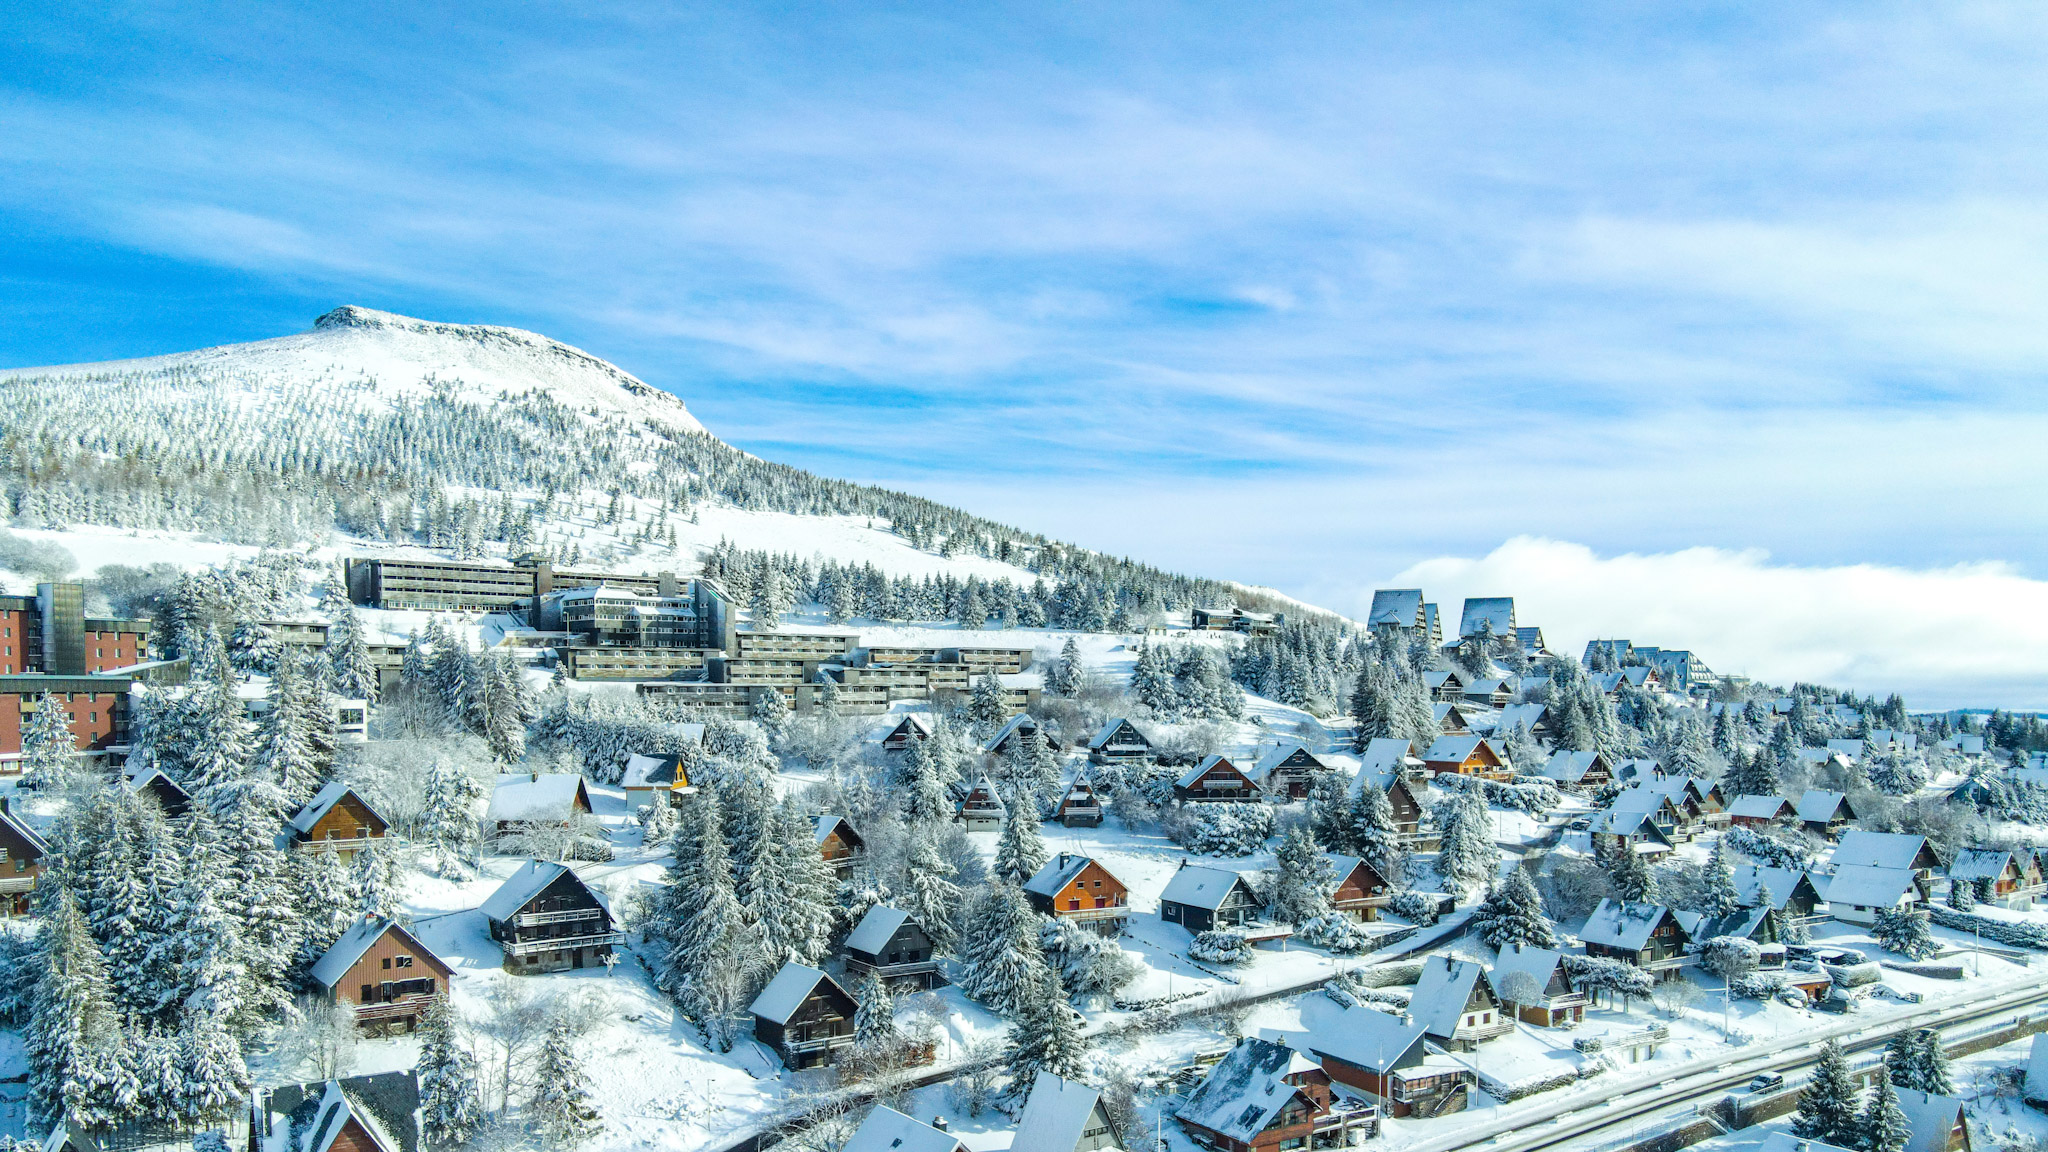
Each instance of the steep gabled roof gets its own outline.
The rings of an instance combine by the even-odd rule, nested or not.
[[[1444,762],[1461,763],[1473,754],[1482,742],[1481,737],[1470,735],[1442,735],[1435,740],[1421,758],[1426,762]]]
[[[1012,1152],[1075,1152],[1100,1099],[1097,1090],[1041,1069],[1037,1074],[1025,1106],[1018,1120],[1011,1148]],[[1116,1131],[1112,1120],[1112,1132],[1121,1144],[1122,1133]]]
[[[578,807],[576,801],[580,796],[588,806],[588,799],[581,774],[551,773],[547,774],[502,774],[494,788],[485,819],[494,822],[551,821],[567,820]]]
[[[18,815],[5,806],[0,806],[0,821],[25,843],[41,855],[48,855],[49,848],[46,841]]]
[[[1492,985],[1498,994],[1508,976],[1515,974],[1526,974],[1534,980],[1539,988],[1547,988],[1556,974],[1563,954],[1553,949],[1539,948],[1519,943],[1513,943],[1500,950],[1490,976]]]
[[[1124,717],[1115,717],[1106,721],[1099,731],[1085,745],[1091,750],[1099,750],[1107,745],[1120,729],[1128,725],[1140,743],[1147,747],[1151,747],[1151,742],[1136,724]]]
[[[1505,639],[1514,637],[1516,630],[1513,597],[1467,597],[1464,602],[1461,617],[1459,636],[1463,638],[1478,634],[1483,623],[1494,636]]]
[[[480,908],[488,919],[502,922],[514,914],[564,874],[568,874],[575,884],[591,894],[609,915],[609,904],[602,893],[586,884],[567,866],[559,863],[534,860],[529,860],[497,889]]]
[[[1900,833],[1887,833],[1853,829],[1844,832],[1838,846],[1829,860],[1838,869],[1845,866],[1865,866],[1883,868],[1912,868],[1915,860],[1927,846],[1925,836]]]
[[[413,953],[426,957],[435,966],[445,972],[448,966],[410,933],[393,921],[374,916],[365,916],[352,925],[311,967],[309,974],[322,988],[333,989],[349,970],[374,944],[388,933],[397,933]]]
[[[689,788],[688,770],[682,765],[682,758],[678,755],[650,756],[636,753],[629,755],[620,783],[623,788],[673,787],[679,783]]]
[[[1654,930],[1670,912],[1664,905],[1623,902],[1604,898],[1577,933],[1581,941],[1629,951],[1639,951],[1647,946]]]
[[[353,794],[358,802],[375,815],[375,810],[344,781],[336,780],[329,782],[303,807],[288,821],[289,826],[300,833],[310,833],[313,828],[343,797]]]
[[[1305,753],[1321,768],[1327,770],[1331,767],[1300,741],[1293,741],[1275,746],[1261,757],[1251,773],[1252,778],[1263,785],[1269,780],[1272,773],[1284,762],[1297,753]]]
[[[344,1090],[339,1082],[329,1080],[323,1095],[313,1107],[308,1122],[301,1126],[295,1114],[292,1129],[300,1138],[292,1145],[292,1152],[329,1152],[351,1119],[357,1123],[382,1152],[400,1152],[400,1146],[368,1108],[359,1106]]]
[[[1794,814],[1794,809],[1790,801],[1780,796],[1762,796],[1740,795],[1730,799],[1727,810],[1731,818],[1770,820]]]
[[[1915,886],[1916,878],[1912,869],[1848,865],[1837,868],[1827,885],[1826,898],[1829,903],[1881,908],[1895,907]]]
[[[1182,1119],[1248,1145],[1299,1090],[1284,1079],[1290,1074],[1320,1070],[1316,1064],[1283,1043],[1245,1037],[1222,1059],[1174,1114]]]
[[[1958,1098],[1932,1094],[1909,1088],[1896,1089],[1899,1104],[1905,1115],[1911,1133],[1902,1152],[1947,1152],[1952,1132],[1963,1117],[1963,1102]]]
[[[1162,902],[1170,902],[1213,911],[1219,907],[1233,889],[1246,884],[1239,873],[1225,870],[1198,866],[1185,866],[1176,871],[1161,895]]]
[[[877,954],[886,947],[901,926],[912,919],[910,913],[887,905],[875,905],[868,910],[845,942],[846,948],[870,954]]]
[[[1542,770],[1544,777],[1564,783],[1579,783],[1598,764],[1605,763],[1598,751],[1582,751],[1560,750],[1554,752]]]
[[[957,1138],[885,1105],[876,1105],[840,1152],[965,1152],[965,1147]]]
[[[1375,1073],[1383,1073],[1396,1067],[1424,1045],[1426,1034],[1420,1022],[1406,1015],[1395,1015],[1358,1005],[1340,1013],[1334,1025],[1317,1029],[1307,1042],[1311,1051]]]
[[[1742,864],[1732,870],[1734,886],[1738,894],[1738,899],[1746,905],[1753,905],[1758,901],[1761,887],[1767,887],[1771,895],[1773,908],[1784,909],[1801,882],[1813,883],[1802,870],[1765,867],[1753,864]],[[1814,885],[1816,897],[1819,898],[1819,887]]]
[[[1425,959],[1423,969],[1410,1001],[1410,1014],[1421,1023],[1426,1033],[1441,1040],[1453,1036],[1476,986],[1486,979],[1485,972],[1477,963],[1452,959],[1441,955],[1431,955]],[[1494,991],[1488,981],[1489,994]]]
[[[1361,757],[1360,779],[1366,779],[1369,773],[1375,776],[1375,783],[1387,786],[1376,778],[1381,774],[1398,773],[1406,766],[1411,754],[1411,744],[1407,739],[1391,737],[1377,737],[1370,742]]]
[[[1192,788],[1210,770],[1220,764],[1236,771],[1241,775],[1245,775],[1237,765],[1221,754],[1211,754],[1175,782],[1177,786],[1183,788]]]
[[[855,842],[864,844],[864,841],[849,821],[843,817],[830,814],[821,814],[816,819],[814,826],[814,842],[821,844],[835,831],[843,826],[847,834]]]
[[[1823,823],[1835,818],[1839,811],[1854,819],[1853,810],[1847,807],[1846,799],[1843,793],[1809,788],[1795,805],[1797,816],[1803,821]]]
[[[1541,704],[1526,703],[1522,704],[1510,704],[1501,709],[1493,731],[1504,736],[1518,727],[1526,728],[1532,732],[1547,714],[1547,707]]]
[[[845,996],[844,990],[823,971],[809,966],[788,962],[782,967],[749,1007],[750,1014],[784,1025],[820,984],[827,984]]]
[[[1034,728],[1043,728],[1027,713],[1022,713],[1012,717],[994,734],[985,742],[982,749],[983,753],[994,753],[1014,734],[1027,724]]]
[[[1959,851],[1956,860],[1948,869],[1948,875],[1954,880],[1996,879],[2003,875],[2008,866],[2017,867],[2018,863],[2012,852],[1998,849],[1971,848]]]
[[[1091,862],[1099,864],[1086,855],[1062,853],[1048,860],[1022,887],[1022,891],[1048,897],[1054,896],[1084,870]],[[1103,872],[1120,886],[1125,886],[1104,866]]]
[[[1387,625],[1411,628],[1425,623],[1423,593],[1421,589],[1382,589],[1375,591],[1368,617],[1368,627]]]

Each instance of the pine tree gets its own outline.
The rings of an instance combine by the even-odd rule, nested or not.
[[[744,911],[766,951],[768,962],[777,966],[786,961],[809,965],[817,963],[826,950],[832,915],[833,882],[811,836],[812,821],[803,816],[793,797],[786,797],[773,816],[770,841],[764,845],[740,887]]]
[[[483,733],[494,759],[503,764],[513,764],[524,758],[526,730],[536,713],[521,670],[508,653],[498,653],[481,661],[482,702],[476,710],[481,713]]]
[[[574,1049],[574,1041],[566,1022],[558,1021],[550,1027],[534,1067],[536,1089],[528,1107],[528,1113],[536,1133],[546,1147],[553,1149],[573,1149],[597,1136],[604,1129],[598,1113],[590,1103],[586,1076]]]
[[[282,656],[275,662],[267,696],[269,706],[256,725],[255,751],[251,761],[258,778],[276,787],[280,796],[301,804],[318,791],[318,775],[311,743],[311,717],[306,714],[307,697],[299,682],[304,673],[301,658],[294,654]]]
[[[23,1037],[30,1073],[28,1101],[31,1114],[47,1126],[64,1119],[88,1128],[111,1125],[128,1117],[120,1101],[134,1090],[120,1059],[124,1043],[120,1019],[109,993],[106,971],[98,949],[68,890],[56,888],[41,935],[40,971],[30,1001],[29,1019]]]
[[[968,718],[977,734],[984,736],[992,735],[1006,723],[1008,711],[1004,703],[1001,683],[993,671],[988,671],[976,680],[972,686],[968,707]]]
[[[993,867],[998,878],[1020,885],[1029,879],[1048,860],[1048,853],[1038,827],[1038,821],[1020,812],[1020,805],[1013,805],[1006,818],[997,844]]]
[[[1938,1030],[1933,1029],[1918,1029],[1915,1034],[1917,1039],[1916,1058],[1913,1066],[1914,1082],[1907,1086],[1934,1095],[1953,1096],[1956,1091],[1949,1065]]]
[[[420,827],[421,840],[439,849],[443,867],[466,872],[466,864],[474,855],[480,833],[476,804],[483,790],[470,775],[446,756],[437,755],[429,770]]]
[[[1015,1016],[1030,996],[1035,962],[1043,961],[1039,946],[1039,917],[1017,886],[1000,881],[981,887],[966,912],[966,924],[958,950],[963,967],[962,991],[1004,1015]]]
[[[1912,1131],[1893,1085],[1889,1079],[1881,1076],[1876,1079],[1875,1084],[1857,1127],[1861,1140],[1857,1146],[1867,1152],[1902,1152],[1911,1137]]]
[[[1276,853],[1279,874],[1272,902],[1272,913],[1279,922],[1296,925],[1305,924],[1331,911],[1329,896],[1337,882],[1334,868],[1300,823],[1288,829]]]
[[[771,741],[778,740],[788,721],[789,713],[788,705],[781,691],[772,685],[755,692],[750,708],[749,717],[760,725]]]
[[[186,758],[188,776],[183,782],[198,804],[217,815],[234,801],[247,757],[247,729],[245,711],[230,681],[203,681],[195,691],[191,743]]]
[[[1556,948],[1557,938],[1554,925],[1543,912],[1541,898],[1526,871],[1517,866],[1505,879],[1494,885],[1486,901],[1473,913],[1472,922],[1481,938],[1487,945],[1499,950],[1516,943],[1539,948]]]
[[[854,1042],[856,1048],[869,1055],[877,1055],[889,1052],[899,1044],[902,1038],[894,1019],[894,1003],[886,983],[877,972],[871,969],[861,984],[858,995],[858,1006],[854,1023]]]
[[[1082,665],[1076,641],[1070,637],[1065,642],[1059,657],[1047,672],[1046,685],[1047,690],[1060,697],[1073,697],[1080,688]]]
[[[910,848],[905,862],[906,886],[902,906],[922,924],[936,951],[943,954],[951,952],[957,939],[955,924],[961,893],[952,880],[958,871],[940,853],[935,835],[928,829],[912,831]]]
[[[403,868],[389,849],[369,845],[358,851],[349,865],[349,888],[355,913],[387,920],[397,919],[402,910],[405,879]]]
[[[1362,781],[1350,810],[1351,841],[1359,853],[1384,878],[1397,885],[1405,880],[1407,868],[1407,853],[1402,843],[1392,804],[1385,790],[1370,781]]]
[[[1437,874],[1453,892],[1487,884],[1497,872],[1501,854],[1493,838],[1493,823],[1484,801],[1477,792],[1468,792],[1452,801],[1452,814],[1442,832],[1436,866]]]
[[[1934,940],[1924,915],[1912,908],[1879,909],[1871,930],[1871,937],[1879,946],[1906,956],[1915,961],[1926,959],[1939,951],[1939,946]]]
[[[1917,1031],[1901,1030],[1893,1034],[1888,1041],[1883,1061],[1887,1077],[1895,1087],[1917,1088],[1915,1077],[1915,1064],[1918,1058],[1918,1046]]]
[[[432,1000],[419,1025],[420,1047],[415,1069],[419,1086],[422,1133],[430,1147],[447,1147],[464,1143],[483,1121],[483,1109],[479,1090],[475,1060],[458,1039],[454,1011],[444,996]]]
[[[36,697],[35,710],[22,727],[22,787],[54,791],[62,788],[67,781],[76,759],[76,741],[66,718],[68,704],[48,692]]]
[[[1722,841],[1717,839],[1711,848],[1703,878],[1703,888],[1699,910],[1715,920],[1733,914],[1741,905],[1740,897],[1735,887],[1731,869],[1726,860]]]
[[[1825,1044],[1794,1115],[1793,1130],[1799,1137],[1852,1148],[1857,1146],[1859,1139],[1856,1106],[1859,1094],[1855,1079],[1839,1040],[1830,1039]]]
[[[360,619],[353,605],[345,600],[331,612],[331,623],[323,653],[332,683],[337,693],[347,698],[375,702],[378,692],[378,676],[370,655]]]
[[[178,1061],[180,1076],[176,1102],[179,1117],[191,1129],[222,1122],[231,1117],[248,1097],[251,1082],[238,1045],[227,1029],[223,1017],[210,1007],[195,1005],[186,1010],[178,1034]]]
[[[675,930],[669,954],[663,959],[663,974],[684,1013],[695,1021],[717,1051],[729,1051],[736,1036],[737,1015],[745,989],[764,962],[760,945],[747,926],[744,913],[736,896],[724,838],[710,830],[718,823],[718,793],[709,790],[699,794],[686,817],[699,828],[699,853],[683,899],[689,911]]]
[[[1728,796],[1748,795],[1767,796],[1775,794],[1779,785],[1777,775],[1760,755],[1748,755],[1738,750],[1731,755],[1730,768],[1720,783]]]
[[[944,784],[932,745],[939,737],[935,734],[931,739],[912,740],[907,751],[903,770],[906,787],[903,816],[906,823],[914,828],[942,825],[950,818],[952,806],[947,802]]]
[[[1079,1015],[1067,1002],[1054,975],[1038,957],[1028,997],[1010,1028],[1007,1064],[1012,1076],[1010,1094],[1021,1103],[1041,1070],[1070,1079],[1083,1075],[1087,1041],[1081,1032]]]
[[[1635,850],[1633,845],[1624,839],[1617,841],[1607,854],[1610,878],[1618,897],[1628,903],[1652,904],[1657,902],[1659,895],[1658,883],[1645,858]]]

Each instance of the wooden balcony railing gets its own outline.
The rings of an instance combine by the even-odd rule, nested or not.
[[[602,933],[576,936],[543,938],[524,941],[501,942],[501,946],[508,955],[521,956],[593,946],[623,944],[625,935],[614,932]]]
[[[523,927],[570,922],[580,920],[602,918],[605,912],[595,907],[549,912],[531,913],[521,913],[516,916],[514,922],[517,926]]]
[[[383,1003],[355,1005],[355,1017],[361,1022],[424,1014],[428,1007],[438,998],[438,994],[414,993]]]

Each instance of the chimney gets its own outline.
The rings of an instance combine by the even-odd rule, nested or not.
[[[931,1126],[937,1130],[943,1132],[949,1131],[949,1121],[942,1115],[934,1115]]]

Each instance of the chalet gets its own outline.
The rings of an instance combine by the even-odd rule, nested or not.
[[[865,842],[849,821],[839,816],[824,814],[818,817],[814,825],[814,839],[824,860],[833,870],[838,881],[843,883],[851,879],[855,871],[865,860]]]
[[[1816,833],[1833,839],[1850,823],[1858,818],[1843,793],[1809,788],[1795,804],[1795,813],[1802,826]]]
[[[1490,677],[1474,680],[1465,686],[1462,699],[1467,702],[1498,709],[1504,709],[1510,705],[1515,691],[1511,681],[1505,678]]]
[[[1096,827],[1101,825],[1103,818],[1103,805],[1087,774],[1080,771],[1062,794],[1053,817],[1066,827]]]
[[[1550,740],[1554,734],[1549,718],[1549,710],[1542,704],[1525,703],[1521,704],[1508,704],[1501,709],[1495,724],[1494,734],[1504,739],[1518,727],[1524,729],[1533,737],[1539,740]]]
[[[1020,713],[1009,718],[1002,727],[984,743],[982,750],[985,754],[998,755],[1007,753],[1012,741],[1030,732],[1044,737],[1042,725],[1027,713]]]
[[[1348,914],[1363,922],[1378,920],[1379,909],[1387,905],[1392,897],[1393,887],[1370,863],[1360,857],[1326,854],[1337,880],[1328,896],[1333,910]]]
[[[1334,777],[1335,769],[1312,752],[1300,741],[1275,747],[1260,758],[1250,775],[1263,793],[1279,803],[1307,798],[1312,783],[1317,777]]]
[[[968,831],[997,831],[1008,815],[1008,811],[988,776],[984,774],[961,798],[956,809],[955,819]]]
[[[1476,736],[1444,736],[1436,740],[1422,756],[1425,769],[1433,774],[1449,773],[1480,776],[1487,779],[1506,780],[1513,774],[1504,760],[1488,742]]]
[[[1126,718],[1119,717],[1108,720],[1086,744],[1091,760],[1098,762],[1145,760],[1153,754],[1153,745],[1137,726]]]
[[[388,823],[353,789],[344,782],[332,781],[327,784],[287,822],[286,833],[293,848],[303,851],[314,850],[335,851],[343,861],[352,860],[356,852],[381,842],[388,833]]]
[[[1184,860],[1161,894],[1160,914],[1163,921],[1183,926],[1190,934],[1220,928],[1241,928],[1257,917],[1261,909],[1259,898],[1241,874],[1225,870],[1187,865]]]
[[[1825,742],[1825,750],[1839,754],[1852,765],[1861,761],[1865,754],[1864,741],[1853,739],[1831,739]]]
[[[1401,775],[1422,773],[1422,761],[1414,755],[1412,743],[1407,739],[1392,737],[1376,737],[1371,740],[1360,754],[1361,771],[1383,774]]]
[[[1221,754],[1208,757],[1177,780],[1173,787],[1176,798],[1186,802],[1247,802],[1263,799],[1257,784],[1244,772]]]
[[[408,1070],[276,1088],[263,1095],[259,1132],[251,1132],[249,1145],[291,1152],[417,1152],[422,1147],[418,1127],[420,1100],[415,1072]]]
[[[1386,794],[1393,811],[1395,826],[1404,839],[1412,839],[1420,835],[1419,826],[1425,810],[1404,776],[1398,771],[1376,771],[1361,768],[1358,779],[1360,788],[1372,786],[1381,788]]]
[[[1483,968],[1474,962],[1451,959],[1442,955],[1427,956],[1411,999],[1409,1014],[1423,1025],[1424,1033],[1445,1050],[1472,1051],[1477,1045],[1513,1031],[1513,1020],[1501,1011],[1497,996]]]
[[[908,912],[886,905],[875,905],[869,909],[844,942],[848,980],[856,983],[871,972],[892,985],[910,985],[920,989],[929,989],[946,983],[938,968],[932,941],[919,921]]]
[[[1459,636],[1463,638],[1485,635],[1503,639],[1512,638],[1516,632],[1514,601],[1512,597],[1469,597],[1464,600],[1461,615]]]
[[[1124,1150],[1124,1138],[1102,1103],[1098,1090],[1040,1069],[1018,1120],[1011,1148],[1012,1152],[1098,1152],[1103,1149]]]
[[[1659,975],[1661,979],[1677,978],[1680,967],[1694,962],[1688,951],[1701,918],[1697,914],[1676,912],[1662,905],[1630,903],[1604,898],[1577,933],[1590,956],[1619,960]]]
[[[1878,911],[1910,909],[1929,900],[1928,889],[1911,868],[1846,865],[1837,867],[1827,882],[1823,895],[1827,901],[1829,915],[1838,921],[1874,925]]]
[[[1733,882],[1740,902],[1746,906],[1762,906],[1767,894],[1771,907],[1788,917],[1803,919],[1824,915],[1823,898],[1818,887],[1808,873],[1802,870],[1771,868],[1745,863],[1733,869]]]
[[[790,962],[785,964],[751,1004],[755,1039],[778,1052],[787,1067],[798,1070],[834,1065],[854,1042],[854,1018],[859,1005],[834,979],[816,968]]]
[[[1226,1152],[1274,1152],[1310,1147],[1319,1118],[1331,1111],[1330,1077],[1317,1063],[1283,1043],[1245,1037],[1215,1066],[1173,1115],[1198,1143]]]
[[[696,791],[681,755],[650,756],[632,753],[628,758],[621,781],[629,812],[641,804],[652,804],[660,796],[671,803]]]
[[[191,809],[192,799],[186,790],[158,768],[151,767],[125,780],[124,786],[131,794],[148,795],[169,819],[185,815]]]
[[[1128,888],[1101,864],[1086,856],[1061,852],[1042,866],[1023,886],[1023,893],[1042,914],[1073,921],[1101,934],[1114,936],[1122,931],[1129,919]]]
[[[47,843],[17,814],[11,811],[8,797],[0,795],[0,854],[0,901],[0,918],[24,917],[29,913],[32,896],[49,850]]]
[[[1942,867],[1942,861],[1924,836],[1900,833],[1884,833],[1853,829],[1845,832],[1830,859],[1832,867],[1855,866],[1910,869],[1923,884],[1931,883],[1934,873]]]
[[[1654,758],[1625,758],[1612,763],[1612,778],[1615,783],[1624,785],[1645,780],[1661,779],[1664,775],[1662,767]]]
[[[1955,1097],[1936,1095],[1913,1089],[1901,1088],[1896,1090],[1899,1104],[1905,1114],[1910,1135],[1902,1152],[1971,1152],[1971,1142],[1963,1102]]]
[[[1598,791],[1612,780],[1611,764],[1603,754],[1596,751],[1582,752],[1559,750],[1553,754],[1540,773],[1567,790],[1583,794]]]
[[[1541,627],[1534,626],[1518,626],[1515,630],[1515,638],[1522,652],[1533,662],[1549,655]]]
[[[1384,629],[1419,630],[1427,626],[1423,591],[1419,589],[1406,589],[1392,590],[1382,589],[1375,591],[1368,617],[1368,628],[1377,633]]]
[[[1977,760],[1986,757],[1986,746],[1984,737],[1980,735],[1958,735],[1941,740],[1936,744],[1939,749],[1953,753],[1968,760]]]
[[[1645,856],[1660,856],[1674,851],[1672,839],[1655,824],[1649,809],[1601,811],[1592,818],[1589,833],[1596,852],[1611,852],[1622,846]]]
[[[1440,701],[1431,705],[1433,721],[1437,732],[1442,735],[1464,736],[1472,733],[1472,725],[1459,704]]]
[[[1641,810],[1674,844],[1691,840],[1695,829],[1704,821],[1693,802],[1681,792],[1674,795],[1658,788],[1638,786],[1622,790],[1609,807],[1616,814]]]
[[[1464,1111],[1477,1076],[1470,1067],[1444,1055],[1430,1053],[1422,1024],[1417,1020],[1356,1006],[1343,1012],[1335,1025],[1317,1029],[1307,1044],[1329,1077],[1380,1105],[1391,1118],[1427,1119]]]
[[[588,815],[593,809],[581,774],[557,773],[534,773],[501,775],[494,789],[484,820],[500,833],[507,832],[514,824],[550,824],[569,825],[578,813]]]
[[[1962,849],[1948,871],[1950,884],[1970,884],[1981,901],[2012,910],[2024,910],[2031,907],[2033,898],[2041,891],[2040,876],[2031,853],[2017,854],[2003,849]]]
[[[1791,801],[1779,796],[1759,796],[1740,795],[1733,797],[1728,807],[1728,814],[1731,826],[1755,829],[1774,826],[1788,826],[1796,820],[1796,810]]]
[[[885,752],[904,752],[914,742],[922,743],[932,736],[931,724],[924,715],[917,713],[907,713],[881,737],[881,746]]]
[[[876,1105],[839,1152],[967,1152],[966,1146],[949,1132],[918,1121],[911,1117],[886,1105]]]
[[[312,965],[309,975],[327,1002],[351,1002],[358,1026],[373,1033],[414,1031],[429,1005],[447,992],[454,972],[399,923],[376,916],[365,916],[354,924]]]
[[[605,897],[584,883],[572,869],[558,863],[529,860],[488,898],[481,907],[492,939],[503,948],[505,971],[526,974],[574,969],[602,963],[624,939]]]
[[[1770,914],[1771,910],[1760,907],[1739,907],[1725,915],[1718,917],[1703,917],[1694,932],[1695,938],[1702,942],[1723,936],[1747,940],[1762,946],[1778,945],[1780,941],[1775,918]],[[1775,953],[1778,967],[1783,965],[1782,949]]]
[[[1501,949],[1490,976],[1492,986],[1503,999],[1504,1009],[1525,1023],[1546,1027],[1573,1027],[1582,1022],[1587,1002],[1586,996],[1572,987],[1564,972],[1561,953],[1555,950],[1532,947],[1518,942]],[[1518,990],[1527,1000],[1514,998]]]
[[[1424,674],[1424,684],[1432,698],[1439,702],[1456,703],[1464,699],[1467,683],[1467,677],[1455,669],[1429,672]]]

